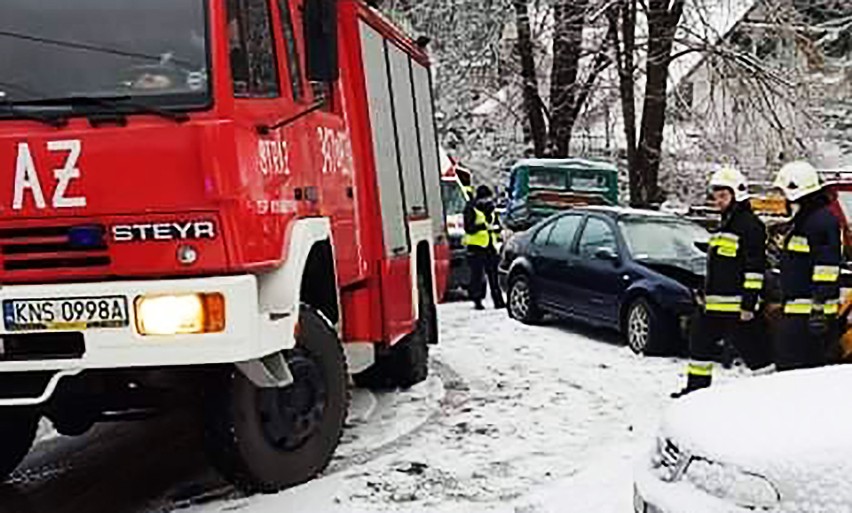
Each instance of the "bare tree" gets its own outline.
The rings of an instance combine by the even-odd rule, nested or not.
[[[551,108],[549,140],[549,155],[556,157],[569,157],[570,147],[574,127],[583,108],[587,102],[599,76],[612,62],[608,49],[610,42],[609,34],[602,39],[594,50],[587,51],[587,42],[584,33],[589,17],[590,10],[597,6],[588,0],[556,0],[553,8],[554,18],[553,57],[550,98]],[[592,55],[584,78],[581,73],[581,63],[587,54]]]
[[[662,200],[658,182],[663,146],[663,132],[666,121],[667,93],[669,73],[676,32],[683,13],[684,0],[648,0],[646,9],[647,27],[645,86],[642,113],[637,139],[637,121],[635,113],[635,60],[638,0],[619,0],[617,15],[611,15],[610,23],[613,27],[620,18],[621,30],[612,30],[613,37],[621,37],[614,45],[621,83],[622,107],[624,111],[624,126],[628,147],[630,201],[633,206],[647,207]]]
[[[520,61],[520,73],[522,81],[524,109],[528,119],[529,134],[533,144],[534,151],[536,156],[543,156],[545,152],[547,131],[542,101],[539,94],[537,73],[531,27],[528,0],[513,0],[513,7],[516,15],[517,37],[517,50]]]

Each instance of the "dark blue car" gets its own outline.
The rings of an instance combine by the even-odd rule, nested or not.
[[[635,353],[660,354],[679,349],[690,317],[694,311],[705,268],[705,256],[695,244],[707,241],[709,235],[704,228],[675,216],[657,212],[613,207],[586,207],[572,210],[553,216],[511,239],[504,245],[500,268],[502,282],[507,290],[510,316],[524,323],[536,323],[546,313],[620,330]]]

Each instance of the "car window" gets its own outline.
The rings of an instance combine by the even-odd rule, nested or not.
[[[519,200],[523,198],[523,185],[524,181],[521,174],[521,170],[514,170],[512,173],[512,180],[511,191],[510,193],[513,200]]]
[[[564,248],[566,250],[570,250],[576,234],[582,220],[582,216],[578,215],[569,215],[558,218],[555,222],[552,230],[548,239],[547,246]]]
[[[705,242],[710,238],[708,232],[699,225],[682,220],[665,218],[661,219],[636,217],[622,219],[620,223],[625,240],[633,258],[639,260],[671,261],[700,260],[705,259],[705,254],[696,247],[696,243]]]
[[[463,191],[460,185],[455,181],[442,181],[441,184],[442,199],[444,204],[445,215],[455,215],[463,213],[466,203]]]
[[[292,89],[292,93],[294,100],[301,101],[304,96],[301,67],[301,60],[297,45],[293,20],[288,0],[279,0],[279,9],[281,17],[282,30],[284,35],[285,47],[287,54],[287,63]]]
[[[558,170],[534,169],[530,171],[529,182],[529,186],[532,188],[555,189],[564,190],[567,186],[567,175],[565,172]]]
[[[593,258],[596,252],[602,248],[609,248],[617,252],[617,247],[615,234],[611,227],[604,221],[594,217],[588,219],[579,242],[579,253],[581,257],[589,258]]]
[[[277,97],[279,92],[277,68],[271,19],[270,7],[266,0],[228,0],[227,7],[231,65],[234,95],[241,98],[262,98]]]
[[[540,229],[536,234],[533,240],[534,245],[542,246],[546,244],[549,236],[553,228],[555,223],[549,223]]]

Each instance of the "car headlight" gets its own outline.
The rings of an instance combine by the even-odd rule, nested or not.
[[[138,296],[135,301],[136,324],[137,330],[140,334],[148,336],[161,336],[183,334],[211,333],[225,331],[225,301],[223,295],[218,293],[209,294],[187,294]]]
[[[741,507],[759,510],[772,508],[780,502],[780,494],[773,484],[763,476],[739,468],[735,466],[722,464],[704,458],[692,457],[685,471],[685,479],[701,490],[713,496],[736,504]]]

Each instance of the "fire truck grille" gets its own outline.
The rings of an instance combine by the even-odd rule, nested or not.
[[[16,228],[0,228],[0,256],[3,270],[8,272],[101,267],[110,265],[111,260],[107,252],[106,231],[103,225],[79,225],[77,226],[51,226]]]

